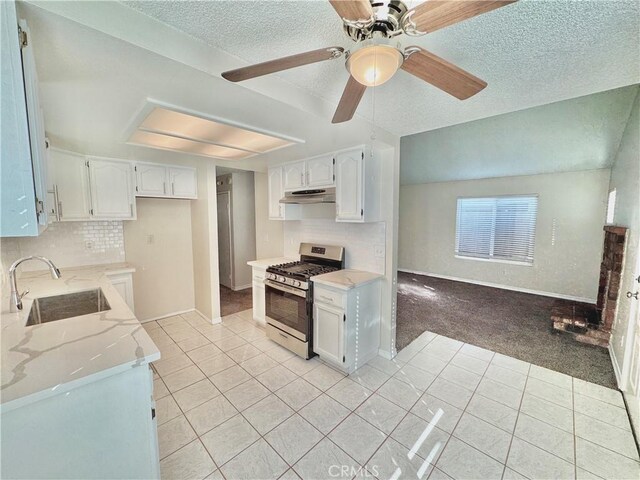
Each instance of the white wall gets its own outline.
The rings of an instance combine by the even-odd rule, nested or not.
[[[14,261],[24,256],[35,255],[45,256],[54,262],[62,271],[64,276],[64,269],[73,267],[124,262],[125,256],[123,229],[123,221],[97,221],[95,222],[62,222],[51,224],[39,237],[27,237],[5,238],[0,239],[0,257],[2,305],[7,306],[9,297],[10,289],[8,282],[8,269]],[[17,272],[40,270],[47,269],[43,263],[36,261],[22,263]]]
[[[252,283],[252,269],[246,263],[256,258],[256,236],[254,178],[253,172],[246,172],[236,173],[231,173],[232,180],[231,191],[232,197],[231,202],[233,234],[233,253],[234,259],[233,266],[234,272],[233,277],[234,289],[250,287]]]
[[[268,177],[266,173],[254,172],[255,196],[255,220],[256,242],[256,259],[279,257],[284,256],[284,226],[286,222],[275,220],[269,220],[268,215]]]
[[[640,290],[640,284],[635,280],[640,274],[636,269],[640,245],[640,90],[635,100],[630,118],[611,172],[610,189],[616,189],[617,198],[614,219],[615,225],[628,227],[627,246],[622,277],[621,293],[613,329],[610,348],[621,386],[626,390],[625,394],[636,433],[640,435],[640,393],[638,367],[640,351],[640,328],[638,317],[630,318],[632,302],[637,303],[635,299],[627,299],[625,295],[627,291],[636,292]],[[631,366],[633,362],[632,355],[635,355],[636,369],[634,373]],[[632,348],[634,341],[636,345],[635,353]]]
[[[137,318],[142,321],[161,317],[193,309],[195,304],[193,259],[191,225],[191,200],[168,199],[137,198],[137,221],[125,222],[124,231],[126,260],[135,267],[134,280],[135,313]]]
[[[2,238],[2,261],[11,263],[21,257],[31,255],[40,255],[49,258],[60,268],[124,262],[125,258],[123,227],[123,221],[92,221],[88,222],[58,222],[50,224],[46,230],[38,237]],[[20,267],[20,271],[30,271],[47,269],[45,265],[39,262],[27,262]]]
[[[362,224],[338,223],[333,219],[305,219],[305,220],[285,222],[285,239],[284,252],[285,256],[295,258],[299,256],[298,249],[301,242],[343,246],[345,250],[345,267],[382,274],[385,274],[385,258],[384,254],[386,229],[384,222]],[[377,248],[381,251],[383,255],[375,256]]]
[[[610,171],[606,169],[588,171],[499,178],[402,186],[400,194],[399,268],[419,272],[542,292],[555,296],[567,296],[595,302],[597,294],[606,204]],[[456,201],[458,197],[504,195],[510,194],[539,194],[539,201],[533,266],[528,266],[455,258]]]
[[[611,167],[626,124],[637,87],[630,86],[551,104],[403,137],[401,141],[401,184],[420,184],[434,182],[573,171],[591,170]]]

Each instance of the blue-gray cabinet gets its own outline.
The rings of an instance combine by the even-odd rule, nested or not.
[[[4,1],[0,3],[1,41],[1,82],[2,96],[1,100],[0,177],[0,237],[21,236],[37,236],[47,227],[47,191],[46,148],[42,115],[39,104],[36,69],[27,26],[22,20],[19,24],[16,14],[15,3],[10,1]]]

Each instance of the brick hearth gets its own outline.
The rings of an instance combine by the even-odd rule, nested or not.
[[[553,326],[556,330],[573,334],[578,341],[604,347],[608,346],[619,297],[627,228],[615,226],[604,226],[604,245],[601,265],[597,304],[575,304],[571,306],[555,307],[552,311]]]

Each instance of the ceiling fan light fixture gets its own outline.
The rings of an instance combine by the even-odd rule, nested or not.
[[[346,67],[348,71],[359,83],[368,87],[378,86],[383,84],[393,77],[404,61],[404,57],[397,42],[393,45],[388,39],[378,39],[374,40],[367,40],[359,43],[355,49],[352,49],[347,58]]]

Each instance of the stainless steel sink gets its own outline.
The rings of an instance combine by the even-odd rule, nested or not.
[[[26,326],[34,325],[88,314],[110,310],[111,308],[101,289],[97,289],[89,290],[54,296],[36,298],[33,303],[27,319]]]

